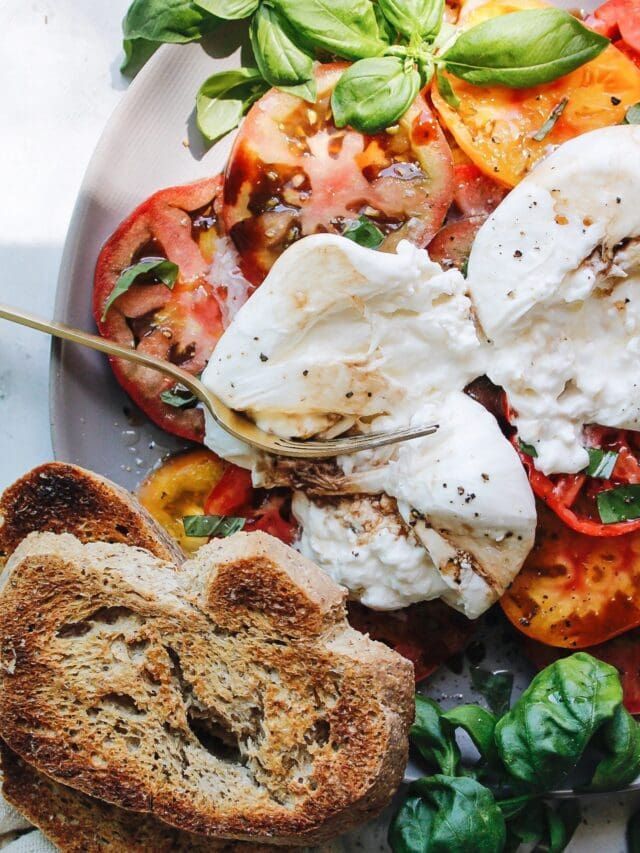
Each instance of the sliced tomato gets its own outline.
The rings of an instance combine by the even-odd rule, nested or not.
[[[221,307],[226,291],[208,280],[218,227],[217,204],[223,181],[219,176],[186,186],[161,190],[138,207],[118,228],[102,249],[96,266],[94,296],[94,315],[100,334],[121,344],[172,362],[196,375],[203,370],[223,330]],[[146,414],[163,429],[188,439],[203,441],[204,419],[200,409],[172,407],[161,400],[160,395],[172,387],[173,381],[156,371],[114,358],[110,362],[118,381]],[[105,305],[121,273],[140,260],[150,256],[167,258],[179,266],[179,277],[172,290],[152,280],[137,280],[127,292],[118,298],[102,320]]]
[[[421,681],[435,671],[442,663],[464,649],[475,632],[475,623],[440,601],[436,600],[414,604],[396,611],[374,611],[357,602],[348,602],[348,619],[354,628],[391,647],[414,664],[416,682]]]
[[[628,107],[640,101],[640,69],[614,46],[609,46],[600,56],[572,72],[551,83],[527,89],[514,89],[498,86],[485,87],[473,85],[453,77],[448,77],[461,103],[458,109],[451,108],[439,94],[436,87],[432,86],[432,100],[442,120],[459,145],[482,172],[507,187],[513,187],[530,171],[537,161],[562,142],[596,128],[620,124]],[[465,4],[460,17],[461,26],[467,27],[489,18],[519,9],[540,8],[546,5],[538,0],[510,0],[488,0],[490,2]],[[554,126],[540,142],[533,138],[554,110],[566,98],[566,106]]]
[[[608,0],[586,18],[585,24],[593,29],[614,40],[621,39],[625,46],[640,55],[640,0]]]
[[[488,217],[495,209],[507,194],[507,190],[491,178],[483,174],[477,166],[472,163],[457,163],[454,168],[454,188],[453,201],[462,217]]]
[[[548,645],[576,649],[599,644],[640,624],[640,532],[636,531],[624,536],[595,537],[573,530],[540,501],[538,507],[538,521],[535,544],[521,571],[501,600],[502,608],[512,623],[527,636]]]
[[[631,714],[640,714],[640,630],[635,629],[596,646],[588,647],[584,650],[597,658],[617,668],[620,674],[623,691],[623,701],[626,708]],[[547,646],[524,637],[522,645],[525,656],[540,670],[562,657],[569,655],[573,651]]]
[[[290,506],[290,492],[285,489],[266,490],[253,488],[250,472],[230,463],[224,473],[203,504],[205,514],[220,515],[231,515],[247,518],[244,528],[247,532],[259,530],[274,536],[289,545],[293,542],[297,531],[297,526],[292,516]]]
[[[208,449],[198,449],[173,456],[150,474],[141,485],[138,491],[138,500],[180,545],[185,552],[191,553],[207,542],[206,538],[184,536],[183,517],[202,513],[205,500],[223,475],[226,463]]]
[[[587,447],[612,451],[619,454],[610,479],[595,478],[584,474],[554,474],[547,476],[535,468],[534,459],[523,451],[515,435],[512,440],[526,468],[533,491],[548,506],[572,529],[591,537],[606,537],[621,536],[640,530],[640,519],[604,524],[600,519],[597,502],[598,493],[618,486],[640,482],[640,432],[592,426],[585,428],[585,443]]]
[[[456,220],[448,223],[439,230],[428,246],[428,252],[431,259],[437,262],[445,269],[455,268],[465,273],[472,246],[476,235],[484,221],[485,217],[472,217]]]
[[[451,154],[448,144],[423,95],[419,95],[395,128],[368,137],[350,128],[337,129],[331,117],[330,96],[346,65],[340,64],[319,65],[316,71],[318,98],[313,106],[295,97],[273,89],[252,107],[242,126],[231,153],[225,178],[223,215],[225,224],[241,255],[243,272],[255,285],[261,282],[278,256],[299,237],[319,232],[339,233],[364,213],[386,234],[381,249],[391,251],[402,237],[424,247],[442,224],[453,195],[453,175]]]

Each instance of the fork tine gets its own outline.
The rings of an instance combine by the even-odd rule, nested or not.
[[[335,439],[323,440],[312,440],[276,439],[277,449],[284,454],[288,452],[298,455],[302,452],[306,456],[310,456],[314,453],[322,457],[354,453],[366,449],[384,446],[433,434],[439,427],[438,423],[426,426],[404,428],[392,432],[353,436],[343,436]]]

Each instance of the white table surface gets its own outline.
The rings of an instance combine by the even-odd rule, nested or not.
[[[0,0],[0,300],[49,316],[52,312],[56,278],[66,231],[83,173],[106,120],[126,89],[127,82],[120,74],[120,22],[129,0]],[[39,334],[0,322],[0,490],[30,468],[51,458],[48,405],[49,340]],[[640,806],[640,797],[612,796],[607,804],[600,802],[585,810],[584,821],[569,849],[575,853],[616,853],[624,850],[624,824],[629,810]]]

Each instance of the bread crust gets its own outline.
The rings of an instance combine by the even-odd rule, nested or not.
[[[0,633],[0,733],[11,749],[48,776],[121,807],[149,813],[187,832],[244,840],[268,839],[278,844],[317,843],[377,815],[388,802],[402,779],[408,751],[408,731],[413,715],[413,674],[410,662],[347,626],[343,591],[310,562],[265,533],[240,534],[209,544],[178,570],[148,553],[120,545],[82,544],[72,536],[45,533],[28,536],[7,564],[0,605],[5,616]],[[236,750],[232,760],[215,753],[198,737],[197,726],[220,729]]]

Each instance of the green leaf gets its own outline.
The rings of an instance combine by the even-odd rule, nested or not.
[[[258,8],[260,4],[260,0],[194,0],[195,5],[215,16],[222,19],[231,20],[243,19],[251,16]]]
[[[149,276],[154,283],[161,283],[172,290],[179,273],[179,268],[175,263],[163,258],[148,258],[127,268],[120,274],[114,287],[104,305],[101,319],[103,323],[110,309],[117,298],[127,292],[140,276]]]
[[[568,103],[569,99],[568,97],[563,97],[557,105],[553,109],[548,117],[540,128],[532,137],[535,141],[543,141],[546,137],[553,129]]]
[[[254,16],[251,25],[250,32],[251,42],[258,67],[263,77],[274,86],[287,85],[295,85],[308,81],[313,75],[313,58],[297,45],[284,19],[275,9],[262,5]]]
[[[268,86],[257,69],[246,67],[240,69],[220,72],[209,77],[201,86],[196,97],[196,118],[199,129],[208,140],[213,142],[238,126],[242,117],[253,103],[267,91]]]
[[[386,19],[401,33],[407,37],[418,36],[425,40],[429,40],[436,36],[441,27],[444,8],[444,0],[378,0],[378,4]]]
[[[379,55],[386,46],[380,35],[373,4],[368,0],[291,0],[272,0],[272,4],[288,21],[298,36],[315,47],[344,58],[352,60]]]
[[[524,442],[518,438],[518,443],[520,448],[522,452],[529,456],[533,458],[537,458],[537,452],[536,448],[532,445]]]
[[[317,94],[317,87],[315,78],[312,77],[311,79],[300,84],[288,86],[284,85],[277,86],[279,87],[277,88],[286,93],[300,98],[312,104],[316,102]]]
[[[368,248],[375,249],[384,241],[384,233],[365,215],[361,215],[358,220],[349,222],[342,235],[355,242],[360,245]]]
[[[609,479],[611,476],[619,455],[617,451],[611,451],[594,448],[587,448],[589,459],[589,464],[582,472],[592,477],[604,479]]]
[[[640,124],[640,101],[634,105],[630,106],[626,111],[624,123],[629,124]]]
[[[460,99],[457,97],[450,81],[438,68],[436,71],[436,82],[439,93],[448,105],[454,109],[458,109],[460,105]]]
[[[224,537],[229,536],[241,530],[244,526],[246,522],[245,518],[229,516],[211,515],[194,515],[183,517],[183,523],[185,535],[191,537]]]
[[[640,853],[640,809],[631,815],[627,825],[626,831],[627,853]]]
[[[507,849],[516,850],[519,844],[536,845],[535,850],[539,853],[562,853],[570,841],[580,821],[580,813],[579,804],[575,801],[566,801],[562,803],[555,809],[548,804],[540,801],[536,801],[531,803],[513,819],[508,822],[507,827],[509,839],[512,843]]]
[[[640,518],[640,484],[631,484],[601,491],[597,496],[597,505],[601,521],[605,524],[620,522]]]
[[[506,838],[505,821],[490,790],[471,778],[438,775],[418,780],[409,787],[409,796],[392,821],[389,834],[389,840],[394,853],[498,853],[502,853]]]
[[[511,696],[513,685],[513,674],[505,670],[493,672],[473,666],[470,670],[472,685],[474,689],[484,697],[493,714],[500,717],[509,710]]]
[[[503,85],[515,88],[523,88],[550,82],[572,71],[600,54],[609,43],[608,39],[587,28],[575,17],[563,10],[550,8],[515,12],[489,19],[463,32],[454,43],[439,59],[450,73],[475,85]]]
[[[123,73],[131,74],[140,68],[142,60],[146,61],[160,43],[184,43],[196,40],[216,28],[220,21],[190,0],[134,0],[123,21],[123,43],[125,58],[121,68]]]
[[[614,790],[631,783],[640,775],[640,728],[634,719],[625,708],[621,705],[616,711],[612,719],[601,728],[602,745],[607,755],[598,763],[588,790]]]
[[[618,673],[615,668],[583,652],[556,661],[537,675],[512,708],[496,725],[495,737],[500,758],[513,777],[539,791],[549,790],[559,783],[576,764],[591,738],[601,725],[612,718],[622,701],[622,690]]]
[[[168,390],[161,392],[160,399],[166,404],[178,409],[184,409],[193,408],[198,402],[198,398],[185,386],[178,382]]]
[[[420,75],[412,66],[407,69],[405,61],[400,57],[387,56],[377,58],[363,59],[353,64],[341,75],[332,95],[331,102],[336,126],[341,127],[349,125],[365,133],[376,133],[396,123],[406,111],[418,94],[420,87]]]
[[[418,694],[415,698],[416,704],[416,714],[415,721],[410,731],[410,738],[428,764],[446,775],[456,775],[460,759],[460,752],[455,740],[453,727],[443,720],[443,712],[435,702]]]
[[[497,757],[497,752],[494,739],[494,732],[497,721],[493,715],[480,706],[470,704],[460,706],[444,713],[443,717],[454,729],[459,727],[466,731],[472,740],[484,762],[494,762]]]

